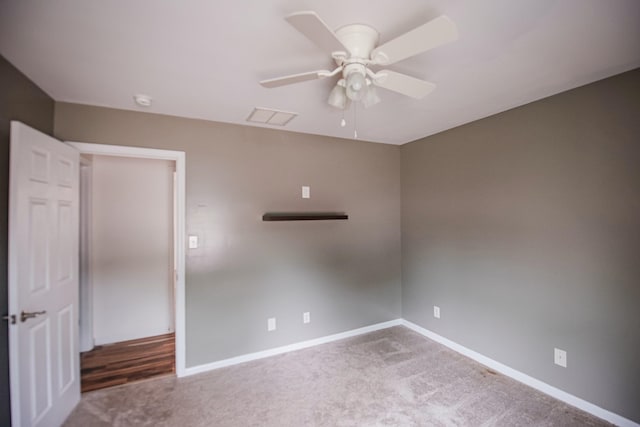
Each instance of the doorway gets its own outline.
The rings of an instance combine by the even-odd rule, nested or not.
[[[81,388],[83,392],[153,377],[175,373],[174,326],[175,311],[174,296],[175,281],[174,242],[175,238],[174,201],[175,161],[169,160],[82,154],[81,159],[81,188],[80,223],[81,228],[80,281]]]
[[[184,241],[184,209],[185,157],[183,152],[71,142],[82,155],[81,173],[84,183],[81,187],[81,210],[90,217],[104,217],[107,224],[103,228],[81,224],[81,249],[82,254],[102,252],[99,262],[94,255],[80,259],[81,271],[80,307],[80,346],[82,353],[83,391],[119,384],[173,371],[181,377],[184,373],[184,247],[179,243]],[[165,180],[167,194],[161,195],[160,204],[165,203],[162,214],[150,201],[140,223],[119,224],[127,215],[127,207],[109,205],[109,197],[100,197],[105,204],[96,199],[101,185],[97,172],[110,168],[112,177],[114,168],[121,182],[107,187],[107,192],[124,192],[125,182],[140,181],[135,176],[123,181],[126,170],[136,170],[143,166],[155,169],[156,175],[148,184]],[[141,269],[139,265],[150,262],[144,254],[145,248],[150,248],[165,263],[154,271],[163,276],[166,284],[154,289],[142,285],[144,273],[154,274],[152,269]],[[132,293],[121,293],[126,290],[113,260],[119,257],[127,269],[137,270],[127,285],[134,288]],[[171,221],[170,234],[158,239],[154,237],[152,223],[162,218]],[[138,240],[133,234],[141,227],[147,229],[147,237]],[[85,381],[85,373],[92,373],[93,379]],[[104,236],[113,242],[104,246]],[[96,248],[99,233],[104,235]],[[131,194],[134,200],[142,196]],[[157,188],[148,187],[157,193]]]

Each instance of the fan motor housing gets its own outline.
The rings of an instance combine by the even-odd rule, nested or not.
[[[359,59],[368,60],[370,57],[372,51],[377,45],[379,38],[379,33],[373,27],[363,24],[352,24],[341,27],[334,32],[343,45],[349,49],[349,60]]]

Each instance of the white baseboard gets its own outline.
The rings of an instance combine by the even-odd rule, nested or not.
[[[640,424],[591,403],[559,389],[478,353],[448,339],[402,318],[401,324],[418,333],[482,364],[492,369],[540,391],[602,419],[621,427],[640,427]]]
[[[188,376],[250,361],[264,358],[280,354],[315,346],[383,329],[403,324],[402,318],[380,323],[348,331],[301,342],[248,354],[243,355],[205,364],[186,368],[181,376]]]

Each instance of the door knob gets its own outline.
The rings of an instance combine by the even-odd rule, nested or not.
[[[29,319],[37,317],[37,316],[45,314],[47,312],[44,310],[42,311],[32,312],[28,312],[22,311],[21,316],[21,322],[24,322]]]

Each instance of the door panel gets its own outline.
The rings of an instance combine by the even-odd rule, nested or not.
[[[30,380],[31,391],[30,416],[35,425],[43,418],[50,409],[52,404],[52,400],[51,385],[52,381],[51,374],[50,358],[34,357],[29,357],[28,375]],[[28,330],[30,336],[28,349],[33,354],[49,354],[51,350],[50,324],[49,319],[44,319]]]
[[[69,305],[61,310],[58,314],[58,340],[57,347],[59,352],[58,365],[58,382],[59,386],[58,393],[60,395],[67,391],[72,384],[76,377],[75,367],[73,362],[74,358],[74,341],[73,337],[74,331],[74,325],[73,306]]]
[[[59,158],[58,163],[58,185],[63,187],[72,188],[73,184],[73,172],[78,173],[76,168],[74,169],[72,161],[66,158]]]
[[[29,291],[33,296],[40,292],[46,292],[49,288],[49,249],[48,216],[48,204],[46,200],[38,199],[31,199],[28,219],[29,223],[28,233],[29,239],[27,250],[27,258],[31,264],[29,269],[30,283]]]
[[[49,172],[50,164],[49,153],[45,151],[41,150],[36,147],[32,147],[30,150],[31,167],[30,172],[30,180],[36,182],[49,183]]]
[[[17,323],[10,325],[10,367],[12,420],[13,426],[60,426],[79,401],[78,297],[78,219],[79,155],[75,149],[46,135],[17,122],[11,122],[10,202],[9,211],[9,313],[17,315]],[[33,313],[21,321],[21,312]]]
[[[73,253],[73,245],[72,236],[74,235],[72,222],[73,220],[72,204],[68,202],[58,202],[58,231],[59,235],[58,242],[58,248],[57,283],[71,285],[73,277],[74,258],[79,255]]]

